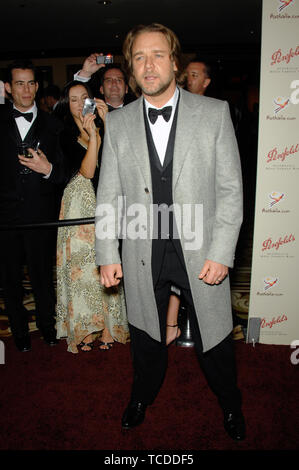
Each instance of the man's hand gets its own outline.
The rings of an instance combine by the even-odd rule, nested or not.
[[[211,285],[218,284],[224,280],[228,273],[228,267],[224,265],[210,260],[206,260],[202,269],[198,277],[198,278],[202,280],[206,283]]]
[[[47,159],[46,155],[39,149],[38,152],[30,148],[29,147],[29,152],[31,153],[33,157],[31,158],[27,158],[23,156],[25,155],[18,155],[19,161],[21,164],[38,173],[40,173],[44,175],[48,175],[50,173],[52,166],[50,162]]]
[[[102,67],[105,67],[105,64],[97,64],[96,60],[97,56],[101,55],[102,56],[103,54],[94,53],[85,59],[82,69],[79,73],[79,76],[86,77],[84,78],[89,78]]]
[[[112,264],[110,265],[105,265],[100,267],[101,283],[107,288],[114,286],[117,286],[120,282],[120,281],[123,276],[121,264]]]

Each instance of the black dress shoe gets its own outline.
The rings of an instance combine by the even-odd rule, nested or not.
[[[237,411],[239,412],[230,412],[224,413],[224,427],[229,436],[234,440],[239,441],[244,440],[245,438],[245,422],[244,417],[241,411]]]
[[[43,338],[46,343],[51,346],[57,345],[59,341],[56,337],[56,330],[52,330],[54,331],[43,332]]]
[[[130,402],[123,415],[122,420],[122,428],[126,429],[130,429],[135,427],[139,425],[144,421],[146,408],[148,406],[140,402]]]
[[[31,340],[29,335],[26,335],[26,336],[19,338],[14,338],[15,343],[17,348],[20,352],[26,352],[31,351]]]

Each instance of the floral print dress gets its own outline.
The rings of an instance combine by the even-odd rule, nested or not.
[[[101,332],[107,326],[114,341],[125,343],[129,340],[129,334],[127,320],[124,294],[122,285],[108,289],[101,285],[100,280],[99,270],[95,263],[95,229],[94,224],[61,227],[58,229],[57,248],[57,338],[66,338],[68,346],[67,350],[73,353],[79,352],[77,346],[88,334]],[[94,189],[91,180],[87,179],[78,172],[71,180],[65,189],[62,200],[60,215],[60,219],[90,218],[95,216],[96,201]]]

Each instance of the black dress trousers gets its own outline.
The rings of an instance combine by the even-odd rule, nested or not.
[[[199,362],[210,387],[217,397],[221,408],[225,411],[233,411],[241,408],[241,394],[237,386],[236,372],[233,342],[231,334],[219,344],[203,354],[202,342],[186,269],[171,240],[167,240],[159,279],[155,287],[155,295],[160,322],[161,336],[161,342],[154,340],[146,333],[130,325],[131,340],[134,371],[134,376],[131,400],[151,404],[159,392],[165,376],[167,365],[166,326],[166,319],[170,294],[172,285],[179,287],[189,313],[192,336]]]
[[[17,338],[23,338],[28,332],[28,312],[23,305],[23,266],[26,264],[28,268],[28,272],[33,292],[36,308],[36,324],[43,334],[53,330],[55,323],[55,292],[53,282],[53,266],[55,242],[55,231],[48,229],[25,230],[5,231],[0,232],[1,254],[1,274],[6,311],[8,315],[13,336]]]

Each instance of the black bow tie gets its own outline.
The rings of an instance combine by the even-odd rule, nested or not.
[[[148,114],[150,122],[153,124],[155,123],[159,115],[162,115],[165,121],[168,122],[171,116],[172,110],[172,106],[168,106],[161,109],[149,108],[148,110]]]
[[[23,117],[29,122],[31,122],[33,118],[33,114],[32,112],[28,113],[23,113],[16,109],[13,109],[13,116],[14,118]]]
[[[108,112],[110,112],[118,108],[115,108],[109,104],[107,104],[108,108]]]

